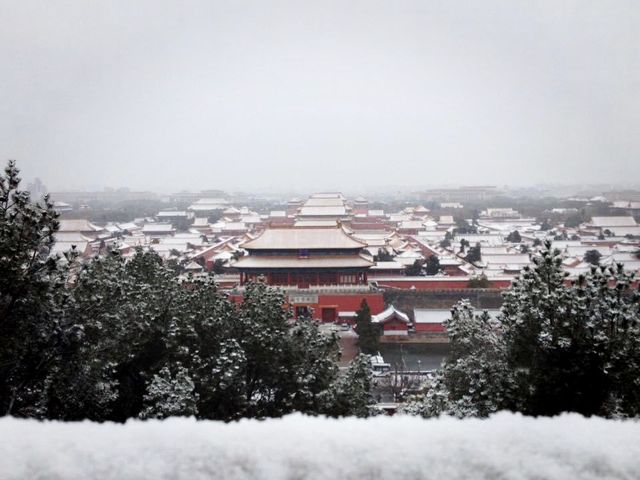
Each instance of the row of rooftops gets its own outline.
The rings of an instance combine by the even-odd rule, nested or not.
[[[193,205],[205,211],[213,205],[224,216],[213,224],[191,207],[185,211],[161,211],[154,219],[141,219],[123,224],[111,224],[101,227],[86,220],[62,220],[56,250],[61,251],[73,244],[93,244],[119,238],[115,243],[157,249],[166,259],[178,253],[186,258],[210,246],[208,241],[201,240],[202,236],[233,238],[236,258],[227,250],[215,253],[231,267],[239,255],[241,265],[268,268],[285,263],[293,268],[304,265],[311,268],[317,261],[327,268],[340,268],[348,263],[383,274],[403,275],[405,269],[417,260],[424,261],[428,256],[435,255],[439,258],[443,276],[474,276],[481,273],[495,277],[514,275],[531,262],[529,253],[521,249],[524,245],[531,250],[533,240],[549,238],[549,232],[542,232],[535,219],[523,218],[512,209],[487,209],[476,222],[480,233],[457,235],[449,248],[442,248],[439,243],[457,226],[452,215],[432,216],[424,206],[408,207],[397,213],[386,214],[380,210],[367,210],[365,199],[357,199],[348,205],[342,195],[334,193],[312,195],[306,202],[297,200],[295,213],[275,210],[268,215],[260,215],[246,207],[236,208],[220,197],[197,200]],[[587,268],[581,257],[590,249],[599,248],[604,263],[621,261],[633,269],[639,268],[631,250],[637,247],[637,241],[626,239],[624,235],[640,236],[640,227],[630,215],[598,216],[568,232],[580,236],[580,244],[567,246],[563,252],[566,267],[574,273]],[[271,250],[327,250],[322,260],[313,255],[286,259],[256,258],[253,252]],[[352,213],[356,205],[360,212],[350,216],[354,223],[316,218],[299,214],[304,208],[321,209],[328,214],[336,208]],[[457,249],[462,238],[472,245],[481,244],[482,259],[471,264]],[[507,235],[515,229],[523,236],[522,245],[506,242]],[[354,249],[354,258],[334,258],[330,251]],[[178,232],[174,222],[189,219],[188,232]],[[271,221],[292,218],[292,221],[283,226],[268,226]],[[374,219],[365,229],[360,229],[357,224],[360,219]],[[391,258],[375,262],[374,258],[381,250]],[[598,237],[607,231],[606,244]]]
[[[451,309],[417,308],[413,308],[413,319],[406,313],[398,309],[394,306],[390,305],[383,311],[375,315],[370,316],[373,324],[383,324],[389,321],[399,321],[406,324],[432,324],[441,325],[451,317]],[[500,314],[500,309],[478,309],[476,313],[480,314],[486,312],[490,317],[495,319]]]

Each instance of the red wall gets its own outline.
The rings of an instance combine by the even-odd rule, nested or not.
[[[404,281],[399,279],[382,280],[376,279],[378,285],[403,289],[411,289],[414,285],[416,290],[430,290],[463,289],[469,288],[468,285],[469,277],[445,281],[443,280],[435,280],[418,278]],[[490,280],[490,288],[508,288],[511,284],[511,280]]]
[[[404,331],[408,330],[408,326],[406,323],[402,322],[389,322],[383,324],[383,328],[386,332],[391,330],[396,331]]]
[[[375,293],[357,294],[352,294],[333,295],[323,294],[318,294],[318,304],[304,304],[313,309],[313,319],[322,320],[322,308],[335,308],[337,313],[347,311],[353,312],[358,310],[363,299],[366,299],[372,314],[377,314],[381,312],[385,309],[384,301],[382,293]],[[242,295],[236,294],[229,296],[230,300],[237,303],[242,301]],[[292,308],[296,306],[304,306],[301,304],[299,305],[291,305]]]
[[[418,332],[445,332],[445,328],[442,324],[434,323],[416,323],[415,326],[415,331]]]

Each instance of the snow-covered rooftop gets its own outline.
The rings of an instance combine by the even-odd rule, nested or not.
[[[405,323],[410,323],[410,319],[405,313],[401,311],[396,309],[392,304],[382,312],[378,314],[370,316],[373,323],[384,323],[389,320],[395,318],[400,320]]]
[[[600,227],[604,228],[609,227],[631,227],[636,225],[634,218],[630,216],[604,216],[602,217],[592,217],[590,224],[596,227]]]

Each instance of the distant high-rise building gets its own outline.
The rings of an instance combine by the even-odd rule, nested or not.
[[[39,178],[35,178],[34,181],[28,184],[28,189],[33,199],[39,199],[43,197],[48,193],[46,187],[43,183]]]

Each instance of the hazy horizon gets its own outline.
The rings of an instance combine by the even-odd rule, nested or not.
[[[640,4],[634,1],[450,2],[428,1],[380,2],[376,1],[316,2],[187,1],[89,2],[70,0],[61,2],[0,0],[3,23],[0,38],[0,152],[2,161],[15,158],[26,179],[38,177],[52,190],[127,186],[133,190],[172,191],[210,189],[257,191],[379,190],[387,185],[413,189],[439,185],[636,184],[640,171]]]

